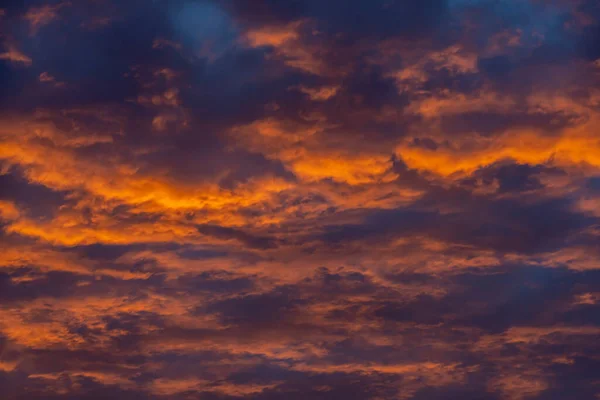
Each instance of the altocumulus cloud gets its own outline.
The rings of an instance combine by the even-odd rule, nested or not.
[[[451,399],[512,400],[597,399],[600,392],[600,182],[600,9],[595,1],[380,0],[368,1],[181,0],[83,1],[28,0],[3,4],[0,10],[0,388],[6,400],[53,399],[230,399]]]

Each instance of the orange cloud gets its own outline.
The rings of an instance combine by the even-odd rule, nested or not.
[[[65,2],[54,5],[46,5],[38,7],[30,7],[24,17],[25,20],[29,23],[31,32],[33,34],[37,33],[40,28],[51,23],[59,18],[59,12],[61,8],[69,6],[71,4],[69,2]]]
[[[7,60],[13,63],[17,64],[21,64],[29,67],[32,63],[32,59],[20,51],[15,47],[11,45],[6,52],[0,54],[0,60]]]
[[[286,65],[312,74],[319,75],[328,74],[324,63],[317,57],[318,48],[307,45],[301,38],[301,31],[306,30],[306,26],[310,22],[302,20],[291,23],[285,26],[269,26],[251,30],[246,33],[244,39],[247,44],[252,47],[273,47],[276,51],[276,57],[280,58]]]
[[[309,87],[299,86],[300,91],[306,94],[314,101],[325,101],[331,98],[336,95],[339,90],[339,86],[328,86],[316,88],[311,88]]]
[[[586,164],[596,168],[600,166],[600,141],[593,136],[581,135],[576,131],[566,131],[561,137],[548,137],[539,132],[526,131],[510,132],[499,138],[482,143],[476,151],[464,151],[448,149],[431,150],[403,145],[398,146],[397,153],[411,168],[428,171],[447,176],[460,172],[469,173],[479,168],[507,159],[526,164],[540,164],[551,162],[558,165],[569,166]]]
[[[389,154],[365,154],[355,155],[333,150],[329,152],[318,148],[320,130],[326,128],[318,124],[305,128],[295,126],[271,119],[257,122],[245,127],[238,127],[233,130],[233,135],[238,138],[247,141],[249,146],[256,151],[263,152],[267,157],[280,160],[301,179],[309,182],[328,179],[353,185],[380,182],[388,182],[398,178],[391,170],[391,158]]]

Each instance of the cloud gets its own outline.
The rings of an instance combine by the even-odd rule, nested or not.
[[[7,399],[338,399],[592,399],[598,391],[600,277],[598,265],[600,229],[600,144],[597,133],[600,101],[597,39],[600,13],[594,1],[320,1],[284,2],[269,0],[116,2],[112,0],[73,2],[37,1],[7,3],[1,13],[0,106],[0,389]]]
[[[70,3],[66,2],[53,5],[45,5],[38,7],[33,7],[29,8],[23,18],[28,22],[30,26],[30,30],[32,34],[36,34],[43,26],[47,25],[56,20],[60,18],[58,13],[61,8],[68,7]]]
[[[21,64],[25,66],[32,66],[32,59],[28,56],[24,54],[15,47],[10,45],[7,50],[0,54],[0,60],[6,60],[14,64]]]

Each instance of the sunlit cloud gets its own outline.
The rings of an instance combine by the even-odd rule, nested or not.
[[[39,2],[0,9],[0,305],[0,389],[7,399],[325,399],[475,399],[496,400],[595,399],[599,391],[600,335],[600,139],[596,131],[600,118],[600,14],[592,1],[328,1],[280,2],[266,1],[125,2],[91,0],[80,2]]]
[[[6,60],[12,63],[16,64],[20,64],[26,66],[30,66],[32,63],[32,59],[28,56],[23,53],[15,47],[11,45],[9,45],[7,50],[1,53],[0,54],[0,60]]]
[[[30,30],[32,34],[36,34],[43,26],[47,25],[60,18],[59,12],[62,8],[70,6],[70,2],[65,2],[52,5],[44,5],[37,7],[33,7],[29,8],[23,18],[28,22],[30,26]]]

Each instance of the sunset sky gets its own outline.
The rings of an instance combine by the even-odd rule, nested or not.
[[[0,2],[0,399],[13,400],[600,400],[600,1],[588,0],[6,0]]]

